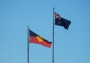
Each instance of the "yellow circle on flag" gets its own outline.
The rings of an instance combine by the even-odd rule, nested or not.
[[[40,43],[41,42],[43,41],[43,38],[39,36],[36,37]]]

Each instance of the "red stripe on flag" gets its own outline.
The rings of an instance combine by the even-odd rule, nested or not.
[[[50,48],[52,43],[50,42],[45,41],[43,40],[42,42],[38,41],[38,39],[36,37],[32,36],[30,36],[30,41],[28,42],[33,43],[43,45],[43,46],[48,47]]]

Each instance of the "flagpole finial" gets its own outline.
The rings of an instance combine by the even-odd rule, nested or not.
[[[27,26],[28,28],[30,27],[28,26]]]
[[[53,9],[55,9],[54,6]]]

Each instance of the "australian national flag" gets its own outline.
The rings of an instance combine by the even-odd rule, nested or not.
[[[71,21],[68,20],[63,18],[57,13],[55,13],[55,25],[62,26],[66,29],[68,29],[70,24],[71,24]]]

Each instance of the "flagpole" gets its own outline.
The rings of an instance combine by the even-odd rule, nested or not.
[[[53,29],[52,40],[53,41],[52,48],[52,63],[54,63],[54,24],[55,20],[54,11],[55,13],[54,9],[56,8],[53,8]]]
[[[27,42],[27,63],[29,63],[29,33],[30,35],[29,30],[29,26],[27,26],[27,39],[28,37]]]

